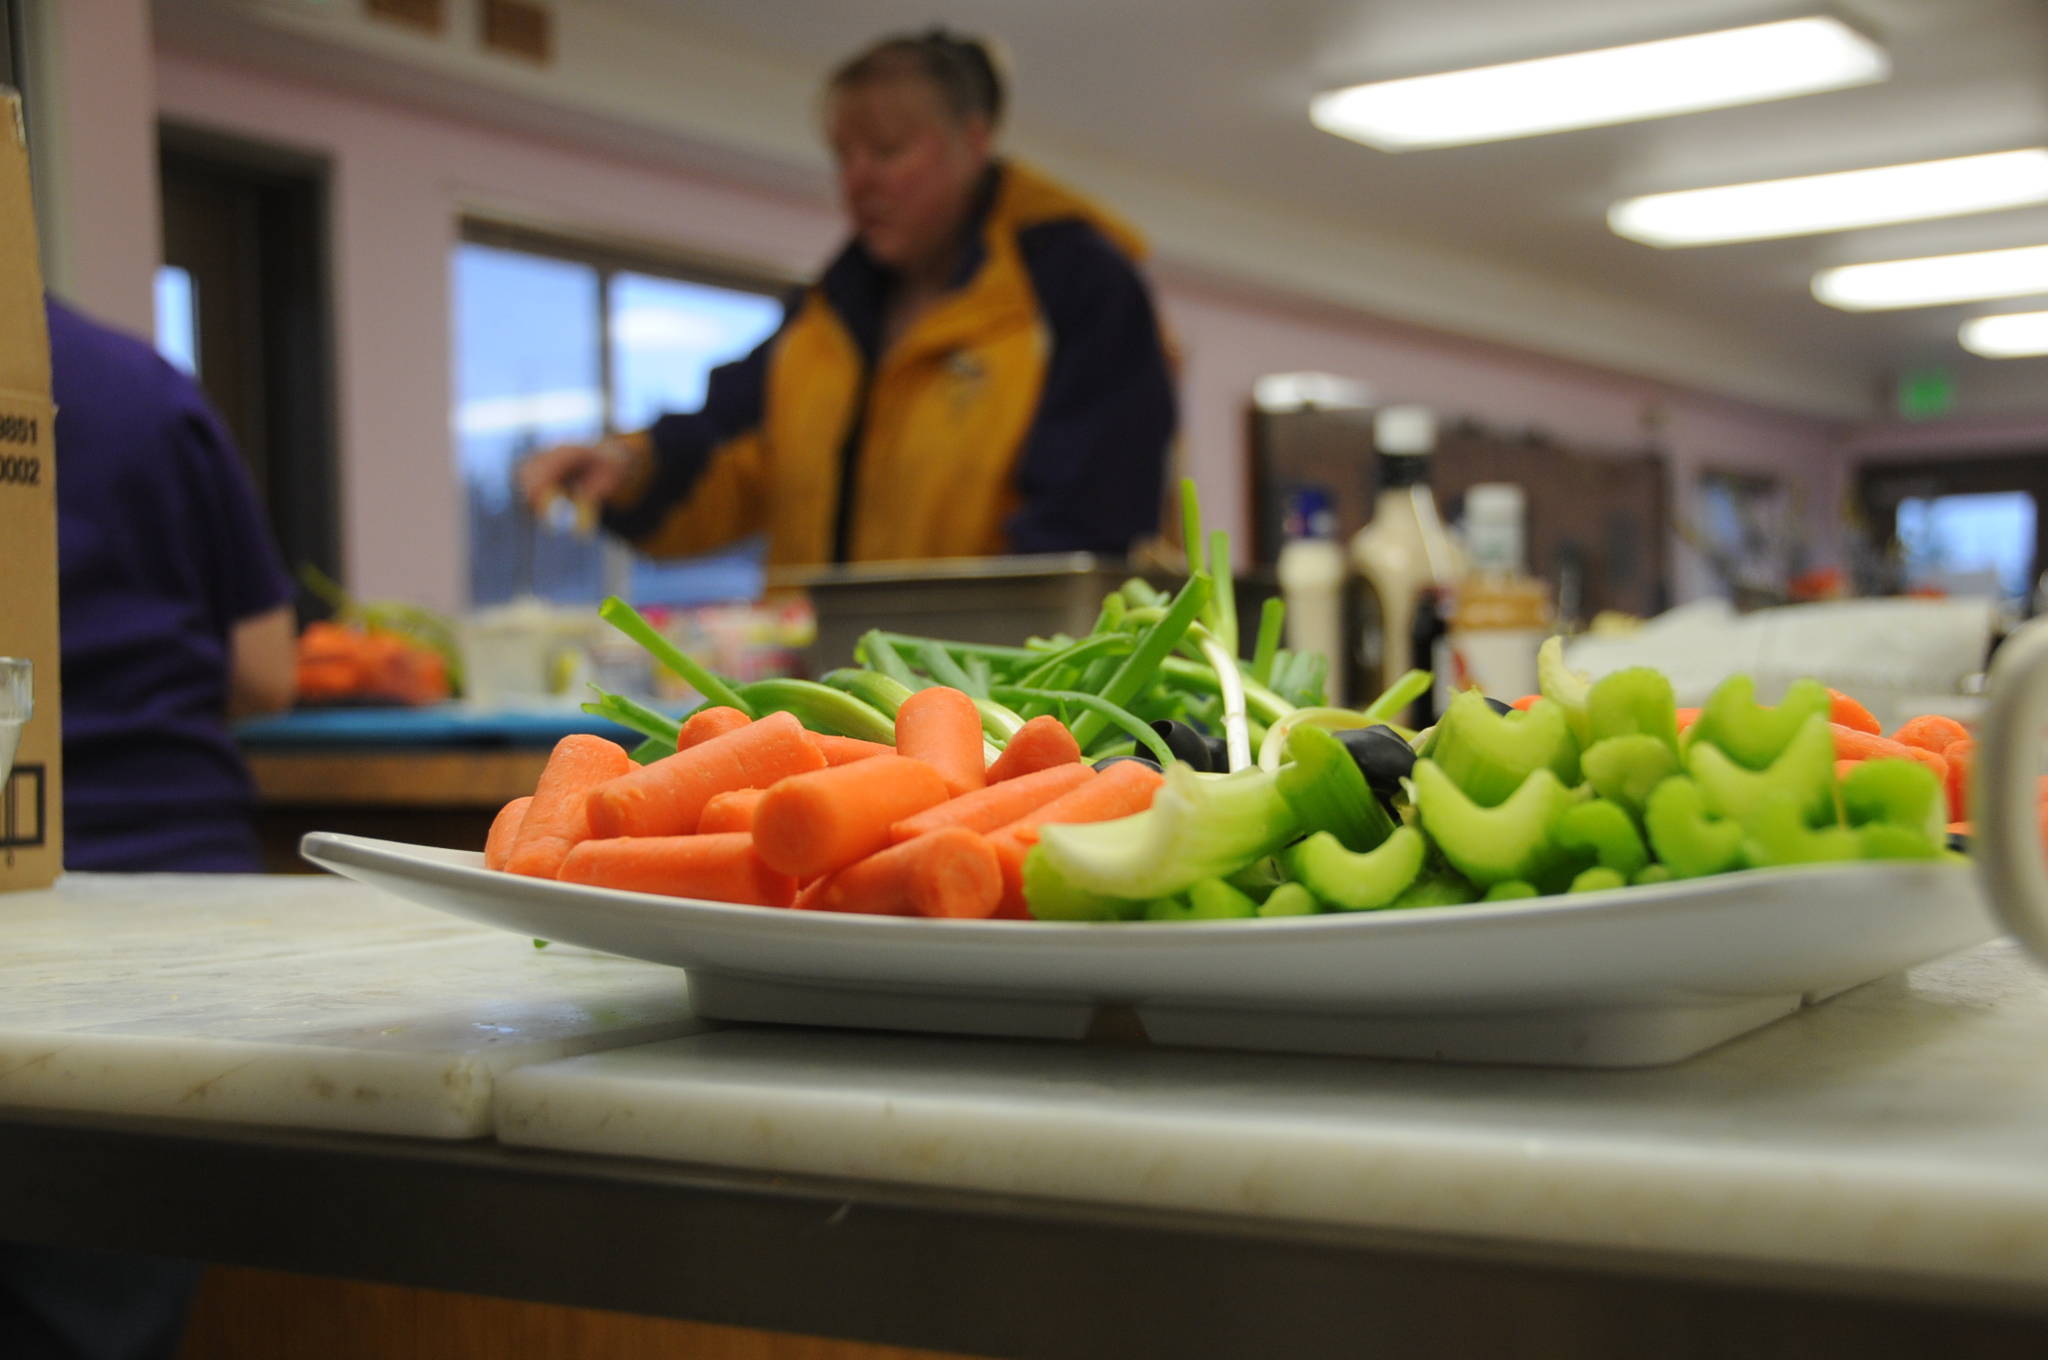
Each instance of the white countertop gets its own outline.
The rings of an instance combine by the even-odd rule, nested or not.
[[[461,921],[331,876],[69,875],[46,891],[0,895],[0,1105],[440,1137],[488,1135],[497,1076],[521,1064],[696,1032],[681,971],[560,946],[537,950],[530,939]]]
[[[998,1192],[1509,1239],[1740,1258],[2002,1283],[2048,1284],[2048,976],[2002,941],[1853,990],[1681,1064],[1616,1072],[1488,1067],[739,1027],[520,1069],[498,1084],[498,1136],[506,1143]]]

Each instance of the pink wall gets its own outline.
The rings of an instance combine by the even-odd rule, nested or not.
[[[1911,458],[1971,457],[1989,454],[2040,454],[2048,451],[2048,417],[2035,415],[1922,422],[1890,422],[1854,427],[1842,443],[1845,459],[1852,464],[1867,461],[1895,461]]]
[[[1184,411],[1187,463],[1219,514],[1241,514],[1244,410],[1252,384],[1262,374],[1301,370],[1325,371],[1364,381],[1380,400],[1421,403],[1507,430],[1540,429],[1564,443],[1629,452],[1653,443],[1667,450],[1672,470],[1675,514],[1691,513],[1693,477],[1706,467],[1770,471],[1793,486],[1814,552],[1828,558],[1839,551],[1838,514],[1844,484],[1831,425],[1574,364],[1301,303],[1249,298],[1210,283],[1174,278],[1164,292],[1185,356]],[[1682,599],[1705,591],[1707,578],[1690,551],[1673,544],[1674,585]]]
[[[159,197],[157,192],[154,75],[148,0],[66,0],[38,12],[33,118],[39,118],[38,139],[48,138],[37,166],[41,178],[35,188],[48,237],[43,265],[47,285],[91,314],[136,333],[153,331],[153,274],[160,256]]]
[[[333,160],[344,547],[350,586],[362,594],[403,595],[444,607],[461,603],[464,549],[450,432],[449,255],[464,208],[493,210],[571,230],[621,234],[806,275],[830,252],[842,228],[830,204],[739,188],[703,175],[537,141],[172,52],[160,52],[155,77],[164,116],[325,153]],[[1162,266],[1161,300],[1185,348],[1183,461],[1199,480],[1213,522],[1242,527],[1244,412],[1254,380],[1270,372],[1316,369],[1363,380],[1385,399],[1421,401],[1510,428],[1536,427],[1589,446],[1641,447],[1647,419],[1660,422],[1660,441],[1671,450],[1683,512],[1692,469],[1707,465],[1773,468],[1800,487],[1816,547],[1831,552],[1842,478],[1827,426],[1594,370],[1234,289],[1172,270]],[[1679,561],[1682,594],[1699,589],[1694,564]]]

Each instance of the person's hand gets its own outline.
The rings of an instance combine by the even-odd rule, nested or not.
[[[627,482],[632,466],[632,449],[622,440],[606,440],[593,444],[561,444],[538,452],[525,459],[516,470],[520,493],[536,516],[546,514],[555,498],[560,495],[580,507],[594,507],[605,502]]]

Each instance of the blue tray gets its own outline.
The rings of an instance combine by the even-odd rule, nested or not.
[[[238,724],[235,735],[245,747],[264,749],[351,746],[488,746],[549,747],[565,735],[590,732],[632,746],[640,741],[638,733],[576,710],[478,710],[455,704],[418,707],[359,706],[303,709]]]

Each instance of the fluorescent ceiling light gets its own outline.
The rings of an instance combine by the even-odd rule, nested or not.
[[[1775,238],[1966,214],[2048,202],[2048,149],[2031,149],[1652,195],[1617,202],[1608,213],[1609,226],[1619,235],[1656,247],[1681,247]]]
[[[1468,144],[1729,107],[1877,82],[1889,75],[1889,61],[1880,46],[1833,17],[1811,16],[1738,28],[1507,64],[1359,85],[1318,95],[1311,103],[1310,120],[1324,130],[1389,151]]]
[[[2002,358],[2048,355],[2048,311],[1979,317],[1963,322],[1958,338],[1963,347],[1983,357]]]
[[[2048,293],[2048,245],[1837,267],[1818,273],[1811,282],[1814,296],[1825,304],[1852,311],[1882,310]]]

